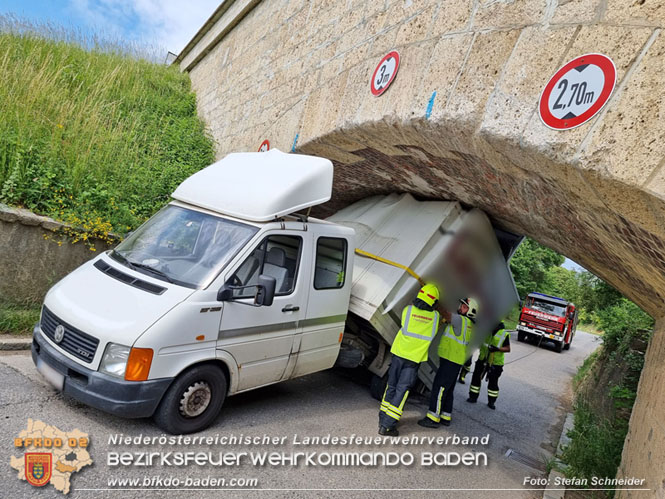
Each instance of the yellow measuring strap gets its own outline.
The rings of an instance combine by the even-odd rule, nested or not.
[[[378,256],[357,248],[356,247],[355,253],[395,267],[400,268],[404,270],[417,280],[421,281],[422,279],[421,277],[408,267],[406,266]]]

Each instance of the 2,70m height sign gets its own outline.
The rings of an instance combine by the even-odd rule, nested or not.
[[[609,99],[613,91],[616,81],[616,69],[612,60],[607,56],[600,54],[587,54],[570,61],[557,71],[547,84],[542,92],[539,104],[540,116],[545,125],[553,129],[562,130],[574,128],[588,121],[599,112]]]

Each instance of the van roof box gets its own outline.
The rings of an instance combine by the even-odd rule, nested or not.
[[[251,221],[262,222],[273,220],[285,215],[326,202],[332,197],[333,166],[330,160],[313,156],[283,153],[275,148],[266,152],[233,153],[189,177],[181,183],[171,196],[177,200],[208,209],[227,215]]]

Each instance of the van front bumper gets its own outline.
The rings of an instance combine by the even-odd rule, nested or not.
[[[33,330],[32,359],[36,366],[41,361],[65,377],[62,392],[85,404],[96,408],[108,413],[128,418],[150,417],[155,411],[164,394],[174,378],[165,378],[140,382],[127,381],[86,368],[71,360],[55,349],[43,336],[37,324]]]

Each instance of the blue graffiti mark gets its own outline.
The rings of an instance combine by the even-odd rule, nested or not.
[[[437,93],[438,92],[434,91],[429,99],[425,115],[426,119],[430,118],[433,107],[434,101]]]
[[[291,152],[295,152],[297,142],[299,135],[300,134],[296,134],[295,136],[291,150]]]

